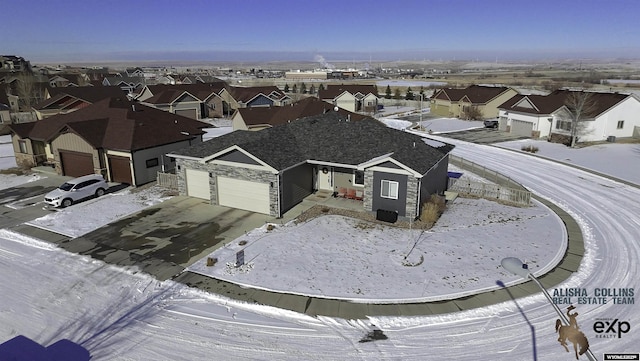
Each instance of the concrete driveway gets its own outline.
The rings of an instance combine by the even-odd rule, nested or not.
[[[180,272],[186,267],[209,254],[214,250],[273,219],[269,216],[231,208],[210,205],[207,201],[191,197],[176,196],[168,200],[91,232],[83,236],[64,242],[73,244],[61,245],[69,250],[88,255],[94,258],[121,265],[138,265],[146,272],[153,274],[160,279],[169,278]]]
[[[530,137],[519,136],[504,132],[494,128],[481,128],[477,129],[473,129],[455,132],[437,134],[440,136],[456,139],[478,144],[492,144],[494,143],[510,141],[522,139],[530,139]]]

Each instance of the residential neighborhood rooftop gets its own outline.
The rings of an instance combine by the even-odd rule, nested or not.
[[[120,98],[108,98],[76,111],[66,114],[57,115],[35,122],[9,125],[11,129],[22,137],[28,137],[32,139],[46,141],[51,139],[67,129],[76,133],[96,148],[102,148],[134,150],[143,149],[153,146],[191,139],[204,133],[201,128],[209,127],[208,124],[178,115],[170,113],[127,100],[124,95]]]
[[[396,160],[423,174],[436,164],[454,146],[443,143],[441,147],[434,147],[425,143],[421,136],[389,128],[382,123],[372,118],[367,118],[357,121],[336,112],[332,111],[324,114],[308,117],[289,123],[255,132],[247,131],[237,131],[172,153],[173,155],[200,158],[204,158],[236,145],[252,154],[260,155],[262,161],[279,170],[310,160],[347,164],[360,164],[381,156],[391,154],[391,158]]]

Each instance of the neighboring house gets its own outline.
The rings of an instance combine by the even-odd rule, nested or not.
[[[390,128],[372,118],[354,121],[336,112],[329,112],[255,132],[236,131],[184,149],[172,152],[167,156],[176,158],[176,169],[180,194],[205,199],[212,204],[247,210],[279,217],[317,190],[339,193],[343,188],[353,190],[355,195],[363,201],[363,210],[374,212],[381,210],[395,212],[404,219],[413,219],[420,214],[423,203],[433,194],[442,194],[447,188],[448,155],[454,146],[430,140],[431,146],[420,136]]]
[[[53,87],[84,86],[90,84],[90,79],[86,74],[76,73],[65,74],[61,73],[62,74],[55,74],[49,78],[49,86]]]
[[[141,78],[140,77],[144,78],[145,74],[144,70],[142,68],[138,67],[134,68],[129,68],[125,69],[125,73],[123,74],[122,75],[126,77]]]
[[[162,75],[155,78],[155,83],[158,84],[168,85],[172,85],[176,84],[176,79],[172,76],[168,74],[164,75]]]
[[[172,113],[178,114],[195,119],[200,119],[214,117],[221,117],[223,112],[223,100],[218,94],[227,84],[221,81],[218,83],[206,83],[167,85],[152,85],[144,87],[134,98],[144,104]]]
[[[112,77],[105,77],[102,82],[102,86],[118,86],[124,91],[128,93],[134,93],[138,89],[142,87],[146,84],[144,77],[130,77],[114,76]]]
[[[173,158],[166,158],[166,153],[198,143],[202,141],[203,128],[209,126],[204,123],[129,101],[124,95],[119,98],[109,98],[70,113],[57,115],[35,122],[9,125],[17,164],[22,167],[31,167],[41,165],[51,165],[58,174],[76,177],[93,173],[102,174],[108,181],[126,183],[136,186],[154,181],[158,171],[168,171],[174,168]]]
[[[76,87],[48,88],[45,92],[45,100],[34,106],[38,119],[43,119],[58,114],[65,114],[82,108],[101,100],[112,97],[121,97],[126,95],[120,87],[112,86],[86,86],[84,87]]]
[[[261,107],[282,106],[292,104],[292,99],[277,87],[273,86],[239,87],[226,86],[219,94],[223,101],[223,114],[230,115],[237,109],[255,107]]]
[[[5,72],[20,72],[24,71],[31,72],[31,66],[30,62],[26,60],[22,57],[11,55],[0,55],[0,73]]]
[[[9,99],[7,95],[3,90],[1,86],[0,89],[0,126],[6,124],[10,124],[11,122],[11,118],[10,114],[11,112],[11,108]]]
[[[274,107],[257,107],[237,109],[232,118],[232,126],[234,130],[259,130],[290,122],[299,119],[311,116],[323,114],[330,111],[334,112],[335,106],[331,104],[313,97],[309,97],[286,106]],[[338,112],[346,117],[350,117],[351,120],[360,120],[366,117],[365,115],[350,112],[340,108],[339,107]]]
[[[559,139],[570,137],[571,119],[566,103],[569,96],[577,91],[558,90],[548,95],[520,95],[502,104],[499,108],[499,128],[513,134],[536,138]],[[578,133],[578,142],[613,140],[617,137],[631,137],[640,135],[640,99],[634,95],[616,93],[590,92],[590,102],[594,103],[594,112],[583,120],[585,128]]]
[[[463,89],[447,88],[436,91],[432,97],[430,103],[431,114],[444,117],[469,118],[469,114],[474,113],[479,114],[479,119],[485,119],[496,118],[498,115],[498,107],[519,93],[515,90],[508,87],[497,87],[474,85]]]
[[[379,99],[376,85],[336,85],[328,84],[325,89],[321,89],[318,93],[318,98],[348,111],[355,112],[374,113],[377,109]]]
[[[97,82],[101,84],[104,79],[103,78],[116,76],[117,74],[116,72],[112,71],[105,67],[101,68],[94,68],[88,69],[86,70],[86,74],[90,82]]]

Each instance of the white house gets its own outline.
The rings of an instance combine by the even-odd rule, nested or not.
[[[571,117],[567,105],[567,98],[576,91],[558,90],[546,96],[536,95],[519,95],[502,104],[499,108],[499,129],[513,134],[536,138],[557,139],[570,137]],[[578,135],[578,142],[609,141],[619,138],[638,136],[640,129],[640,99],[632,94],[590,92],[590,98],[589,102],[593,102],[594,112],[584,119],[583,128]]]

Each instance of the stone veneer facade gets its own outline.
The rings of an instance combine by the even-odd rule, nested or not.
[[[278,180],[278,174],[274,174],[269,171],[209,163],[201,163],[197,161],[176,158],[176,173],[178,181],[178,189],[180,195],[187,195],[186,174],[186,169],[205,171],[215,176],[209,178],[209,187],[211,198],[210,203],[214,205],[218,205],[217,180],[216,176],[220,176],[243,180],[269,184],[273,182],[273,186],[269,188],[269,200],[270,216],[279,217]]]
[[[405,217],[399,217],[399,219],[411,220],[416,218],[417,201],[418,179],[408,175],[407,182],[407,188],[405,212]],[[373,205],[373,187],[374,171],[367,169],[364,174],[364,196],[363,205],[365,210],[374,213],[377,211],[372,209]]]

